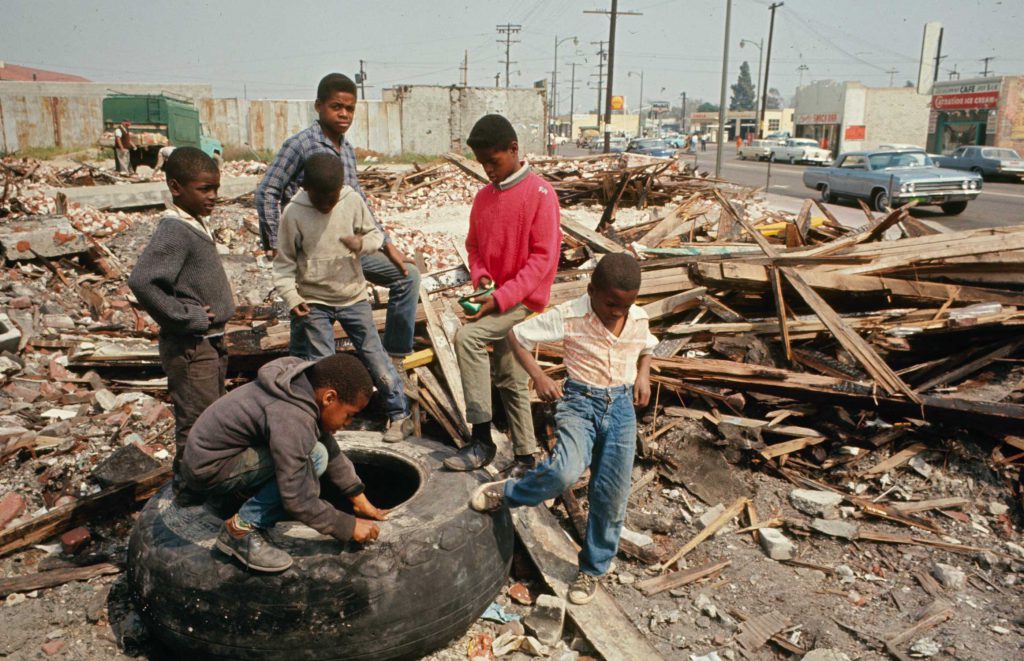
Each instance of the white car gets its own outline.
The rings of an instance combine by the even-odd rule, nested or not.
[[[737,151],[737,156],[742,160],[750,159],[761,160],[765,160],[769,158],[772,148],[780,146],[785,141],[772,139],[765,139],[763,140],[751,140],[749,144],[743,143]]]
[[[791,163],[803,162],[823,165],[832,162],[833,158],[829,151],[820,147],[816,140],[803,138],[789,138],[783,144],[770,147],[769,160],[774,161],[787,161]]]

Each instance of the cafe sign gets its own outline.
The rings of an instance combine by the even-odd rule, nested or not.
[[[971,81],[951,81],[944,83],[936,83],[933,87],[932,108],[940,111],[955,110],[969,110],[995,108],[998,103],[1001,79],[979,79]]]

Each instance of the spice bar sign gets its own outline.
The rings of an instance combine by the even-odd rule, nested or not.
[[[806,114],[798,115],[795,122],[797,124],[803,125],[810,124],[839,124],[838,113],[810,113]]]
[[[995,108],[998,103],[1000,87],[1000,79],[990,80],[983,79],[978,81],[971,81],[948,83],[944,84],[936,83],[933,89],[932,107],[937,110],[965,110],[989,108]]]

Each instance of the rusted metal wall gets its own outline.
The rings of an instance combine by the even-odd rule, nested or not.
[[[312,102],[287,100],[261,100],[249,102],[247,123],[249,143],[254,149],[278,150],[285,139],[312,124],[317,116]],[[356,147],[391,155],[401,154],[401,138],[400,113],[397,104],[380,101],[358,101],[353,124],[346,135],[349,141]]]
[[[223,145],[241,146],[248,141],[245,113],[246,108],[241,100],[236,98],[228,98],[218,99],[209,98],[198,100],[196,104],[200,114],[200,119],[206,134],[220,140]]]

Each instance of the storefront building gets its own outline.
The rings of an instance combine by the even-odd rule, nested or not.
[[[985,145],[1024,150],[1024,76],[1005,76],[937,82],[933,85],[928,130],[928,150],[933,153],[948,154],[962,145]]]
[[[757,114],[753,111],[726,111],[725,138],[727,142],[733,142],[738,135],[745,140],[749,138],[756,138],[757,130]],[[770,109],[765,111],[766,135],[773,133],[793,133],[793,126],[794,108],[785,108],[783,109]],[[689,115],[691,131],[709,135],[713,142],[717,137],[719,113],[713,110],[712,112],[694,112]]]

